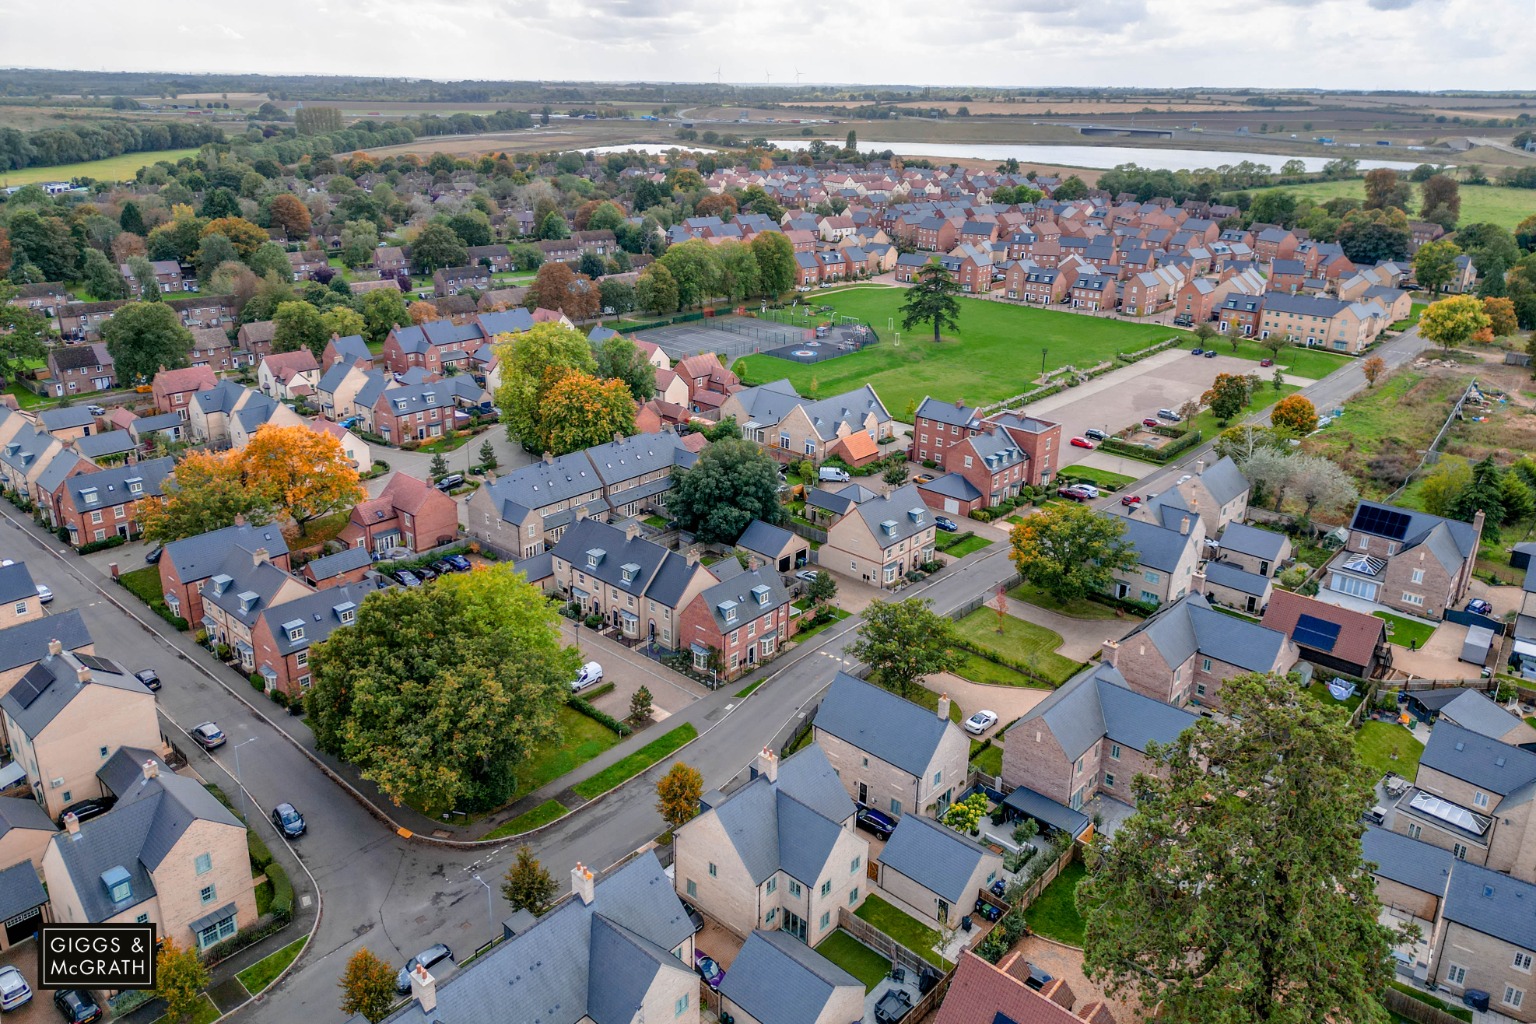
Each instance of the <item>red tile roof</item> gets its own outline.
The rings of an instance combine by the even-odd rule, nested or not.
[[[932,1024],[989,1024],[1000,1012],[1016,1024],[1083,1024],[1072,1013],[1029,988],[1022,982],[967,950],[962,955],[950,986]]]
[[[1300,616],[1304,614],[1340,626],[1339,635],[1331,651],[1323,652],[1357,665],[1365,665],[1369,663],[1377,645],[1383,641],[1384,621],[1371,615],[1353,611],[1285,591],[1275,589],[1261,622],[1264,626],[1291,635]]]

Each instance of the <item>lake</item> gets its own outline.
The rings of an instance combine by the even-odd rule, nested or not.
[[[980,144],[886,142],[859,138],[858,147],[861,152],[890,150],[900,155],[936,159],[961,159],[1000,162],[1013,158],[1025,163],[1104,169],[1127,163],[1158,170],[1213,168],[1249,161],[1266,165],[1276,172],[1287,160],[1300,159],[1308,172],[1318,172],[1332,157],[1294,157],[1263,153],[1165,148],[1039,144]],[[1365,158],[1368,148],[1339,148],[1338,157],[1355,157],[1361,170],[1386,167],[1398,170],[1412,170],[1417,164],[1398,161],[1373,160]],[[803,138],[791,140],[770,140],[771,145],[790,150],[805,148],[810,140]]]

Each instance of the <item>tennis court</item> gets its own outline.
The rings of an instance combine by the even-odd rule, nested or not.
[[[704,352],[720,353],[728,364],[741,357],[760,353],[804,363],[818,362],[852,352],[875,340],[867,328],[855,323],[839,323],[829,327],[822,337],[817,338],[816,325],[826,322],[826,318],[808,323],[780,323],[765,319],[727,315],[660,327],[635,333],[634,337],[656,344],[674,360]]]

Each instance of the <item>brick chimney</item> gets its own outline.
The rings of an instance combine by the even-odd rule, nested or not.
[[[759,753],[754,760],[753,766],[758,775],[766,777],[770,783],[775,783],[777,779],[778,767],[778,759],[771,749],[764,747]]]
[[[239,526],[243,526],[247,525],[247,520],[243,513],[237,513],[234,518],[234,525]]]
[[[621,432],[616,431],[613,436],[614,443],[620,443],[625,439],[625,435]]]
[[[576,506],[573,512],[574,517],[576,521],[581,521],[589,518],[589,511],[585,503]]]
[[[936,716],[942,721],[948,721],[951,703],[947,693],[941,694],[936,704]]]
[[[1197,569],[1192,573],[1190,586],[1191,592],[1204,596],[1206,593],[1205,586],[1206,588],[1207,578],[1203,570]]]
[[[48,644],[48,652],[50,656],[60,656],[63,652],[63,646],[60,640],[56,639],[51,639]]]
[[[76,664],[76,675],[78,683],[83,684],[91,681],[92,678],[91,671],[86,665],[77,661]]]
[[[550,451],[543,452],[542,460],[544,464],[552,464],[554,460],[554,454]]]
[[[73,837],[78,836],[80,827],[78,818],[74,812],[66,812],[62,819],[67,833]]]
[[[638,538],[641,532],[640,525],[637,520],[631,519],[625,525],[624,531],[626,540],[633,540]]]
[[[149,758],[144,761],[141,767],[142,775],[145,781],[156,779],[159,773],[159,763],[153,758]]]
[[[1107,639],[1102,642],[1101,649],[1101,656],[1103,663],[1112,666],[1116,666],[1120,646],[1118,641]]]
[[[253,566],[258,566],[270,560],[270,553],[267,548],[261,547],[252,552]]]
[[[411,993],[413,1000],[419,1003],[424,1014],[430,1015],[436,1008],[436,984],[435,979],[425,966],[418,963],[410,976]]]
[[[1472,523],[1475,532],[1480,536],[1485,524],[1485,514],[1483,510],[1479,509],[1474,515]]]
[[[573,891],[586,905],[590,905],[594,898],[594,873],[579,862],[571,873]]]
[[[1196,461],[1195,475],[1198,476],[1202,475],[1205,467],[1205,459],[1202,457]]]
[[[686,565],[691,568],[699,564],[700,560],[699,551],[695,548],[690,548],[685,554]]]
[[[1180,527],[1180,532],[1181,536],[1188,536],[1190,531],[1190,516],[1186,515],[1181,518]]]

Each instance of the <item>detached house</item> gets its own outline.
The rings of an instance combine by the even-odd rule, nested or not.
[[[948,698],[941,698],[937,715],[884,689],[839,671],[825,695],[813,721],[813,739],[835,771],[843,786],[855,801],[897,818],[907,812],[940,816],[965,789],[970,742],[959,726],[949,720]]]
[[[190,419],[190,407],[194,395],[218,386],[219,382],[213,371],[207,366],[192,366],[174,370],[162,370],[156,374],[152,386],[152,391],[155,407],[160,413],[177,413],[183,420]]]
[[[1123,540],[1134,549],[1138,564],[1131,569],[1115,571],[1111,594],[1118,598],[1152,604],[1164,604],[1175,601],[1191,592],[1195,568],[1203,556],[1205,526],[1199,515],[1165,504],[1155,509],[1138,511],[1137,515],[1124,517],[1125,529]]]
[[[55,397],[77,394],[88,394],[112,389],[117,386],[114,362],[105,345],[100,343],[76,345],[55,345],[50,347],[47,354],[47,364]]]
[[[883,496],[871,496],[860,501],[828,527],[828,538],[820,554],[821,565],[874,584],[883,591],[906,572],[933,560],[935,527],[927,506],[915,484],[906,484]]]
[[[824,460],[837,442],[855,432],[863,431],[874,442],[892,435],[893,420],[873,388],[869,385],[843,394],[820,400],[801,398],[788,379],[760,386],[742,389],[724,399],[719,408],[721,418],[735,417],[746,438],[763,445],[779,458]]]
[[[393,475],[378,497],[358,503],[337,539],[348,547],[379,553],[399,547],[418,553],[454,541],[458,531],[458,513],[455,501],[435,487],[405,473]]]
[[[313,395],[320,376],[319,365],[310,351],[306,347],[295,351],[272,354],[261,360],[258,372],[259,387],[263,393],[282,401],[288,401]]]
[[[1262,619],[1262,626],[1287,634],[1298,648],[1299,656],[1325,670],[1342,672],[1366,679],[1372,679],[1379,669],[1390,667],[1393,659],[1383,619],[1278,589],[1273,593]]]
[[[903,815],[876,860],[879,887],[938,927],[949,927],[971,911],[977,899],[1003,874],[1002,856],[933,819],[917,814]]]
[[[1478,510],[1470,524],[1392,505],[1363,501],[1356,508],[1343,550],[1330,562],[1326,586],[1331,590],[1422,618],[1437,620],[1464,598],[1470,584],[1484,522],[1484,514]]]

